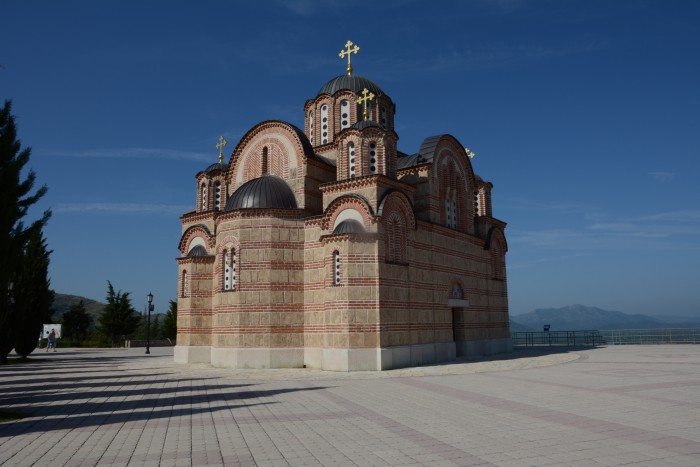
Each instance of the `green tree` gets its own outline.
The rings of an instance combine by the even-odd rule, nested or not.
[[[98,330],[111,341],[112,346],[116,346],[123,336],[133,333],[137,328],[140,321],[140,317],[132,307],[128,292],[115,292],[111,282],[108,281],[107,305],[104,308],[98,319]]]
[[[14,323],[23,319],[16,314],[17,308],[10,293],[10,286],[18,272],[24,249],[29,239],[37,230],[41,230],[48,220],[51,214],[49,210],[45,211],[42,217],[25,226],[23,220],[30,207],[38,201],[47,191],[46,185],[41,187],[31,194],[36,176],[33,170],[26,171],[26,178],[22,180],[25,166],[29,160],[31,149],[27,148],[21,149],[21,143],[17,138],[15,120],[11,113],[11,102],[6,100],[0,112],[0,361],[6,361],[8,353],[14,346],[13,332]]]
[[[50,289],[50,282],[48,275],[49,257],[52,251],[48,251],[41,230],[35,230],[27,243],[15,282],[15,313],[19,319],[15,320],[13,329],[14,347],[16,352],[25,359],[36,348],[39,335],[42,329],[42,324],[50,322],[52,312],[51,307],[55,293]]]
[[[168,339],[175,340],[177,335],[177,302],[173,300],[169,300],[169,308],[164,318],[161,326],[161,330],[163,337]]]
[[[84,341],[87,337],[88,331],[93,322],[92,316],[86,312],[83,300],[80,300],[79,303],[72,305],[68,312],[64,313],[62,319],[63,329],[62,329],[64,336],[76,341]]]

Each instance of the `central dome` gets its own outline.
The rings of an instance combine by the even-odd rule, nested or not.
[[[341,90],[349,90],[356,94],[360,93],[365,88],[366,88],[377,96],[385,95],[384,94],[383,90],[374,82],[364,77],[352,75],[341,75],[331,80],[327,83],[319,90],[318,95],[325,94],[332,95]]]
[[[293,192],[287,183],[282,179],[278,177],[270,175],[266,175],[249,181],[239,187],[226,202],[225,211],[241,209],[265,208],[282,209],[297,209],[296,199]]]

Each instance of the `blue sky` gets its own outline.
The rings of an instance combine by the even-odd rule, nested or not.
[[[31,165],[50,190],[33,215],[50,206],[54,214],[45,232],[52,252],[51,279],[55,291],[104,300],[107,280],[130,294],[138,310],[151,290],[158,310],[176,296],[180,214],[195,207],[195,174],[217,159],[216,143],[220,134],[229,139],[228,154],[247,130],[260,121],[281,118],[303,128],[303,105],[329,80],[345,72],[346,63],[337,56],[348,38],[362,48],[353,61],[354,72],[378,83],[397,104],[396,124],[401,152],[415,153],[425,137],[449,132],[475,152],[474,171],[494,184],[494,216],[507,222],[509,302],[512,314],[579,303],[623,312],[700,316],[700,27],[700,1],[509,0],[344,2],[338,1],[64,1],[0,1],[3,44],[0,48],[0,99],[12,99],[23,144],[32,147]]]

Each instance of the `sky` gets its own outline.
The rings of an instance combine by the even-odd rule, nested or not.
[[[426,137],[449,133],[477,154],[472,161],[475,172],[493,184],[493,216],[506,222],[509,310],[515,315],[539,308],[581,304],[630,313],[700,317],[700,1],[627,0],[317,1],[20,1],[0,0],[3,41],[0,47],[0,99],[11,99],[22,145],[33,148],[29,165],[49,191],[29,216],[50,208],[54,214],[45,230],[51,254],[50,280],[55,291],[104,301],[109,280],[117,290],[129,292],[136,310],[143,308],[149,290],[159,312],[176,296],[181,214],[195,208],[195,174],[218,160],[217,140],[221,134],[229,141],[228,156],[251,126],[268,119],[284,120],[303,128],[303,105],[329,80],[345,73],[346,61],[337,56],[348,39],[361,48],[353,60],[354,73],[376,82],[395,102],[399,151],[413,155]]]

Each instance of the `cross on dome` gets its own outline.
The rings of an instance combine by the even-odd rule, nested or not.
[[[344,58],[346,54],[348,59],[347,72],[348,76],[352,76],[351,55],[353,53],[357,54],[360,49],[358,45],[354,45],[349,39],[345,45],[346,50],[342,50],[339,54],[340,58]]]
[[[369,119],[369,115],[367,109],[367,102],[373,100],[375,96],[375,95],[366,88],[364,88],[362,92],[362,96],[358,98],[357,102],[364,105],[364,110],[363,117],[364,115],[364,120],[368,120]]]
[[[220,136],[218,144],[216,146],[218,150],[219,148],[219,163],[223,165],[223,148],[226,146],[227,142],[223,136]]]

